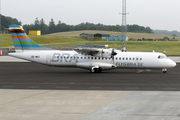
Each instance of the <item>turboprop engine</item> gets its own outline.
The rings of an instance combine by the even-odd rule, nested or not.
[[[100,51],[98,53],[93,55],[95,57],[100,57],[107,58],[111,58],[112,52],[112,50],[108,49],[97,49]]]
[[[117,54],[114,49],[115,48],[107,49],[98,49],[84,48],[75,48],[74,50],[79,53],[85,55],[90,55],[96,57],[108,58],[112,58]]]

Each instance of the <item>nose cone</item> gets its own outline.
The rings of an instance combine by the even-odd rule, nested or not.
[[[175,67],[177,65],[176,62],[175,62],[171,60],[170,65],[172,66],[170,67]]]

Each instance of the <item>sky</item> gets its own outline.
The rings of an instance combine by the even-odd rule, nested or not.
[[[7,16],[11,17],[16,18],[24,24],[30,24],[34,22],[37,17],[40,20],[42,17],[47,25],[52,17],[56,24],[57,24],[59,20],[64,23],[71,25],[75,25],[79,24],[83,22],[88,22],[96,24],[100,23],[107,25],[122,25],[122,15],[118,13],[122,13],[122,0],[1,0],[1,14]],[[141,26],[150,27],[151,29],[168,30],[170,31],[175,30],[180,31],[180,17],[179,13],[180,9],[180,0],[126,0],[126,5],[127,3],[126,10],[128,14],[127,17],[127,24],[137,24]]]

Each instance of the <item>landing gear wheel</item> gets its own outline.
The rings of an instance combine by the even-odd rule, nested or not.
[[[163,71],[163,73],[166,73],[168,71]]]
[[[100,68],[102,67],[98,68],[97,72],[100,73],[102,72],[102,68]]]
[[[103,68],[96,68],[92,67],[90,70],[91,73],[101,73],[102,69]]]
[[[94,73],[94,69],[90,68],[90,73]]]
[[[96,73],[97,72],[97,68],[91,68],[90,71],[92,73]]]
[[[167,72],[167,69],[162,69],[162,72],[165,73]]]

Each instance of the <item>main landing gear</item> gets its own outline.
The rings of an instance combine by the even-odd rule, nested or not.
[[[162,69],[162,72],[165,73],[167,72],[167,69]]]
[[[102,69],[101,67],[98,68],[92,67],[90,70],[91,73],[101,73]]]

